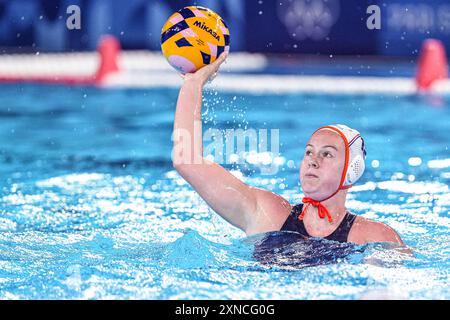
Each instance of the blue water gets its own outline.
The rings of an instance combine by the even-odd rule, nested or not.
[[[2,85],[0,89],[0,232],[0,299],[343,299],[404,298],[449,299],[450,162],[449,145],[450,97],[429,96],[289,94],[279,95],[249,95],[207,92],[204,113],[204,130],[215,128],[278,129],[281,146],[276,175],[263,174],[261,165],[247,157],[244,163],[225,166],[249,184],[274,191],[295,204],[302,196],[298,181],[298,167],[307,138],[320,125],[342,122],[358,129],[365,138],[367,149],[367,171],[349,195],[347,207],[356,214],[387,223],[395,229],[414,252],[413,258],[383,244],[358,246],[317,239],[302,241],[289,234],[257,235],[249,238],[215,214],[171,167],[171,136],[177,91],[168,89],[118,90],[77,87],[25,85]],[[267,238],[277,238],[282,244],[277,247],[263,246]]]

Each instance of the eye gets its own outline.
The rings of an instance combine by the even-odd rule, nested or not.
[[[323,154],[324,157],[328,158],[332,158],[333,156],[331,152],[325,151]]]
[[[305,155],[309,156],[310,155],[313,153],[309,150],[306,150]]]

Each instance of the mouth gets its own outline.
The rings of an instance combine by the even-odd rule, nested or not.
[[[316,175],[311,173],[308,173],[304,175],[306,176],[304,177],[309,178],[320,178]]]

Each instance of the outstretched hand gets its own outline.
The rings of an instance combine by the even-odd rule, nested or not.
[[[190,80],[192,80],[200,82],[202,86],[208,81],[212,81],[214,79],[218,72],[220,65],[225,61],[228,56],[228,53],[224,52],[222,52],[220,56],[212,63],[200,69],[193,73],[188,73],[184,75],[180,75],[184,78],[185,81]]]

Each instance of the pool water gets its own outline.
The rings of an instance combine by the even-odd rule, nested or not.
[[[322,124],[343,123],[358,129],[365,139],[367,151],[367,171],[349,194],[347,207],[356,214],[389,224],[415,253],[412,257],[382,244],[356,245],[336,243],[319,239],[295,240],[295,236],[278,233],[248,237],[215,214],[173,169],[171,163],[171,138],[177,91],[169,89],[135,90],[33,85],[0,85],[0,172],[2,176],[0,202],[0,299],[344,299],[399,298],[449,299],[450,239],[450,161],[449,146],[450,96],[428,96],[291,94],[276,95],[227,93],[210,91],[205,94],[204,131],[212,128],[279,129],[280,155],[264,154],[271,162],[276,158],[276,174],[264,174],[261,163],[248,154],[243,163],[223,165],[248,184],[274,191],[295,204],[303,198],[298,184],[298,166],[309,135]],[[280,247],[263,246],[269,236],[282,240]]]

